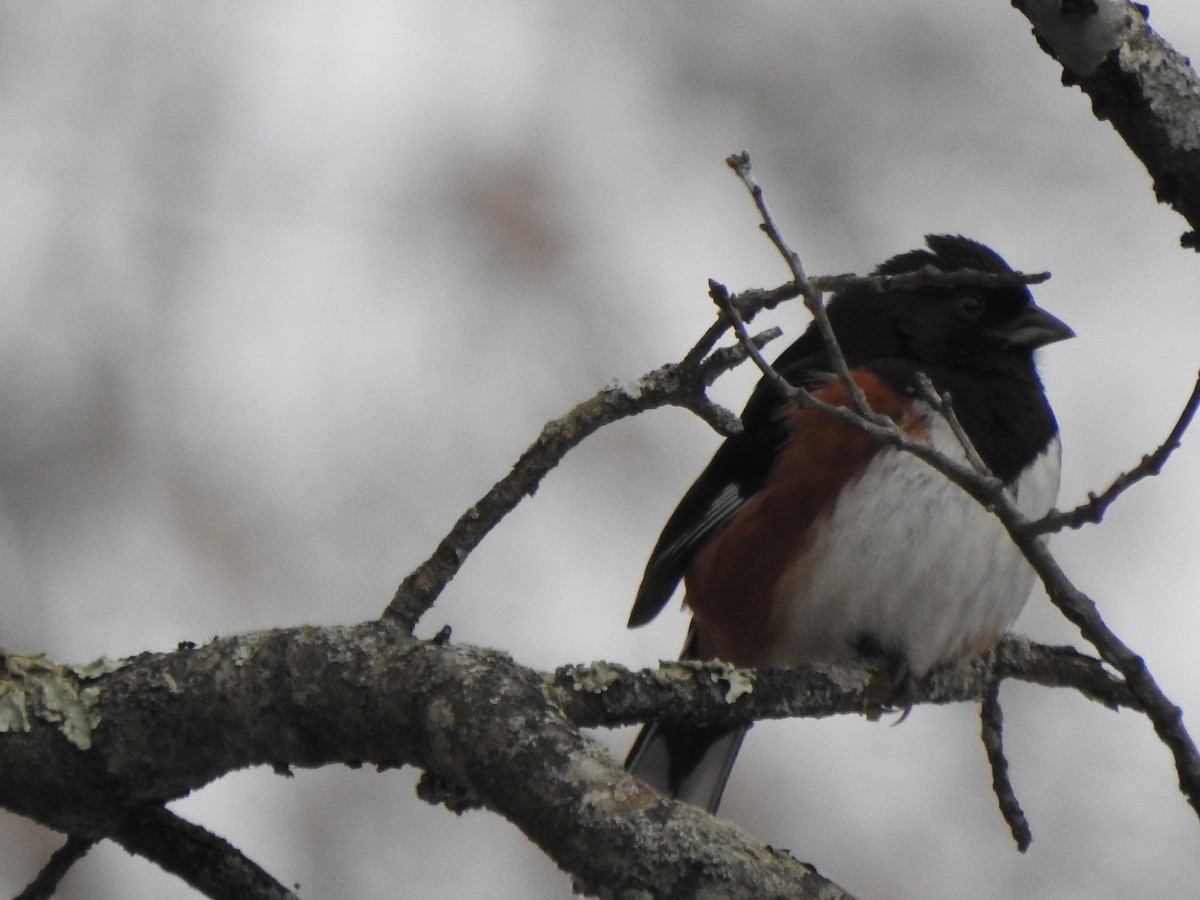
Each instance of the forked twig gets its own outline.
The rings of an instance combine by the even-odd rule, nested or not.
[[[1190,425],[1200,405],[1200,378],[1199,376],[1169,436],[1152,452],[1144,456],[1136,466],[1118,475],[1110,485],[1099,494],[1089,493],[1088,500],[1072,509],[1065,511],[1053,510],[1027,526],[1030,533],[1037,534],[1053,533],[1068,527],[1076,529],[1086,524],[1097,524],[1101,522],[1108,507],[1125,491],[1143,479],[1158,475],[1170,456],[1181,444],[1183,435]]]
[[[382,616],[411,632],[478,544],[524,497],[535,492],[543,477],[572,449],[598,429],[617,420],[655,408],[672,405],[689,409],[725,435],[740,427],[736,416],[709,400],[705,390],[720,376],[781,333],[772,328],[735,346],[708,353],[716,339],[712,327],[678,364],[669,364],[647,374],[630,385],[611,384],[560,418],[550,421],[504,477],[460,517],[429,558],[405,577]],[[721,325],[720,334],[729,326]]]
[[[727,157],[726,162],[740,178],[750,193],[763,220],[760,226],[783,257],[793,276],[794,283],[798,288],[823,337],[830,356],[833,370],[849,393],[854,409],[861,414],[868,415],[871,411],[866,395],[851,375],[828,318],[822,294],[808,277],[798,254],[783,238],[767,207],[762,189],[754,177],[748,152],[744,152]]]

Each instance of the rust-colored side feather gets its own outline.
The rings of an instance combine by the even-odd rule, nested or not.
[[[808,541],[811,528],[825,516],[846,483],[856,479],[883,445],[855,427],[834,420],[819,411],[789,407],[781,414],[791,434],[773,464],[766,485],[739,511],[732,521],[697,552],[685,573],[686,601],[694,613],[699,656],[716,657],[738,665],[761,665],[768,659],[775,639],[774,589],[784,569],[793,563]],[[907,430],[923,438],[926,424],[911,414],[910,400],[887,387],[875,374],[855,371],[854,376],[875,412],[892,417]],[[845,386],[835,382],[812,392],[816,397],[830,404],[846,407],[853,405]]]

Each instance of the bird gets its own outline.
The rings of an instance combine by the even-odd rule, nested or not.
[[[803,408],[764,376],[754,388],[741,415],[742,430],[726,438],[667,520],[647,563],[627,624],[640,627],[660,613],[682,580],[692,619],[681,657],[694,660],[717,659],[738,667],[782,667],[883,658],[896,668],[895,705],[910,709],[913,692],[937,665],[968,662],[994,645],[1010,628],[1030,596],[1035,574],[994,515],[927,463],[819,410]],[[930,283],[910,288],[857,283],[832,295],[825,309],[850,375],[876,413],[887,416],[908,435],[963,463],[969,458],[962,439],[929,399],[928,386],[949,397],[962,432],[1020,512],[1033,519],[1046,514],[1057,500],[1062,452],[1058,427],[1035,366],[1035,350],[1075,335],[1064,322],[1037,306],[1027,286],[1012,280],[986,286]],[[706,725],[651,720],[639,733],[625,762],[627,770],[662,793],[715,812],[748,726]],[[874,268],[873,275],[890,276],[921,271],[1012,273],[999,253],[959,234],[926,235],[924,248],[898,254]],[[835,373],[829,349],[815,321],[772,364],[778,375],[829,404],[852,407],[851,393]]]

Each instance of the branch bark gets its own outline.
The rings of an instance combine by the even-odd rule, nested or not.
[[[836,898],[848,896],[811,868],[695,808],[668,800],[631,777],[581,727],[635,723],[656,715],[710,722],[870,711],[887,695],[888,671],[823,667],[745,672],[717,664],[674,663],[638,673],[602,663],[545,674],[528,668],[495,650],[414,638],[390,623],[372,622],[352,627],[294,628],[219,639],[202,647],[141,656],[90,675],[57,669],[58,691],[82,698],[87,727],[82,734],[40,708],[27,709],[28,730],[9,733],[0,745],[0,804],[68,834],[118,838],[127,848],[178,868],[178,831],[207,864],[189,872],[209,874],[208,897],[240,896],[230,887],[212,873],[239,872],[241,864],[189,824],[175,821],[153,827],[154,806],[187,793],[230,771],[254,765],[309,767],[366,761],[383,769],[412,764],[464,789],[485,806],[509,819],[597,896],[693,896],[712,889],[727,896]],[[1012,638],[975,666],[938,673],[923,699],[940,703],[982,699],[999,677],[1070,685],[1112,707],[1133,702],[1124,685],[1097,662],[1068,649],[1043,647]],[[259,892],[241,896],[291,896],[263,874],[253,873]],[[11,674],[6,688],[24,688]],[[630,846],[640,848],[631,866]]]
[[[707,885],[733,896],[840,898],[848,895],[803,864],[696,809],[667,800],[626,774],[601,745],[583,735],[555,701],[550,677],[519,665],[499,651],[414,639],[392,625],[376,622],[349,628],[297,628],[220,639],[200,648],[144,655],[91,679],[63,670],[61,689],[87,698],[87,751],[63,723],[30,710],[28,730],[7,735],[0,745],[0,804],[62,831],[98,836],[127,835],[130,818],[148,806],[186,793],[229,771],[252,765],[307,766],[366,761],[382,768],[413,764],[466,788],[489,808],[509,818],[586,887],[601,896],[625,896],[637,890],[657,896],[693,896]],[[638,865],[630,866],[628,847],[641,847]],[[142,841],[129,848],[145,853]],[[221,890],[208,896],[237,896]]]
[[[1090,97],[1097,119],[1109,120],[1152,177],[1157,200],[1173,207],[1193,229],[1181,237],[1181,245],[1200,251],[1200,79],[1185,58],[1148,26],[1148,7],[1120,0],[1012,0],[1012,4],[1030,20],[1039,45],[1063,66],[1063,84],[1077,85]]]
[[[709,352],[725,328],[715,332],[711,329],[680,363],[668,364],[640,378],[631,386],[609,385],[562,417],[548,422],[537,439],[515,463],[512,470],[461,516],[431,556],[404,579],[383,615],[411,631],[478,544],[526,496],[534,493],[545,475],[556,466],[568,452],[601,427],[632,415],[671,404],[690,409],[723,434],[741,427],[736,417],[707,398],[706,390],[720,375],[739,364],[748,355],[741,345]],[[779,335],[779,329],[770,329],[750,340],[750,346],[762,346]]]

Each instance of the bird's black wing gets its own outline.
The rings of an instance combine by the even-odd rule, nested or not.
[[[787,435],[776,414],[783,400],[772,384],[764,379],[757,384],[742,414],[743,431],[726,439],[697,480],[693,483],[669,518],[650,557],[629,618],[628,627],[637,627],[652,620],[663,609],[696,551],[719,530],[764,486],[777,452]],[[808,386],[827,380],[827,351],[812,327],[776,359],[774,366],[792,384]]]

